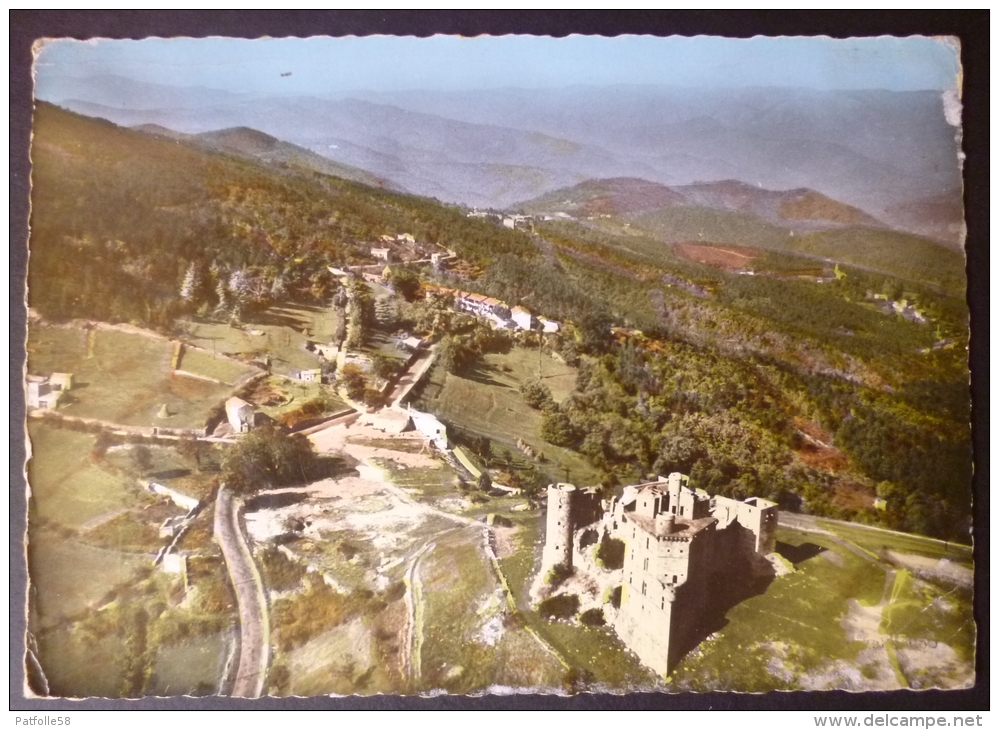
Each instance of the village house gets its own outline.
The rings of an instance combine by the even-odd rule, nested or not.
[[[415,237],[409,233],[397,234],[396,240],[400,243],[411,246],[414,246],[416,243]]]
[[[315,353],[327,361],[335,361],[339,352],[339,346],[331,343],[329,344],[315,344]]]
[[[47,409],[52,409],[56,408],[60,399],[62,392],[71,390],[73,376],[69,373],[53,373],[48,377],[34,376],[28,375],[26,381],[26,403],[28,407]]]
[[[549,486],[546,540],[543,555],[543,572],[556,565],[584,564],[584,533],[599,532],[624,544],[620,607],[611,621],[615,632],[643,663],[665,676],[698,642],[704,616],[723,587],[769,566],[765,557],[774,550],[778,515],[777,504],[757,497],[739,501],[687,487],[687,477],[676,472],[652,482],[625,487],[621,497],[599,502],[594,491],[584,491],[566,483]]]
[[[244,400],[235,396],[228,399],[225,404],[226,415],[230,426],[235,433],[243,433],[251,431],[255,424],[255,409],[251,404]]]
[[[548,319],[544,317],[538,316],[537,319],[544,333],[556,333],[560,331],[561,326],[559,322]]]
[[[393,260],[392,251],[388,248],[381,248],[371,247],[370,252],[371,256],[377,259],[385,261],[387,263],[391,263]]]
[[[448,446],[447,434],[445,425],[438,420],[434,415],[422,412],[409,408],[408,413],[415,428],[440,450],[447,450]]]
[[[318,368],[311,369],[292,369],[289,373],[291,378],[305,382],[311,382],[318,383],[322,382],[322,370]]]
[[[424,348],[426,344],[423,339],[415,336],[408,336],[400,340],[400,345],[410,351],[414,353]]]
[[[516,306],[510,309],[510,314],[511,318],[518,328],[525,330],[531,330],[533,323],[533,317],[529,310],[521,306]]]

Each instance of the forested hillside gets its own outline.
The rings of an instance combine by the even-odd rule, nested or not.
[[[276,171],[233,156],[209,152],[173,140],[155,137],[40,103],[36,108],[32,149],[33,175],[29,303],[50,318],[86,317],[169,327],[177,313],[192,304],[218,306],[218,282],[233,283],[261,298],[288,291],[322,289],[328,263],[368,262],[369,245],[380,235],[405,232],[459,251],[465,257],[481,264],[504,252],[530,256],[535,250],[525,235],[464,217],[459,211],[424,199],[387,192],[307,170]],[[181,295],[189,271],[193,273],[186,297]],[[201,302],[190,301],[195,291],[202,291]]]
[[[291,296],[326,301],[336,286],[327,266],[371,262],[370,247],[382,234],[407,233],[458,252],[464,274],[407,272],[447,286],[487,293],[567,325],[541,343],[577,369],[576,391],[558,403],[538,398],[543,440],[582,455],[610,487],[675,469],[690,473],[693,484],[716,494],[772,496],[786,508],[846,517],[942,537],[967,539],[970,515],[971,473],[967,353],[968,327],[960,265],[927,242],[929,258],[905,270],[889,258],[876,262],[889,273],[869,272],[864,248],[853,228],[814,234],[814,238],[783,237],[781,251],[763,250],[765,240],[783,230],[733,212],[719,219],[713,244],[738,244],[735,248],[671,245],[647,233],[568,222],[538,223],[532,232],[512,231],[434,201],[366,186],[309,170],[267,167],[245,159],[122,128],[41,103],[35,117],[29,303],[50,320],[81,317],[170,329],[179,314],[221,318]],[[702,225],[703,210],[684,209],[689,231]],[[887,233],[878,251],[898,250],[896,235]],[[434,332],[460,344],[466,332]],[[921,266],[935,268],[939,278],[920,279]],[[838,263],[816,259],[841,250]]]

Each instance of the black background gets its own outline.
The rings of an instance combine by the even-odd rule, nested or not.
[[[945,712],[989,709],[989,622],[988,367],[989,11],[398,11],[10,11],[10,536],[9,707],[11,711],[237,709],[272,710],[450,709],[473,710],[529,709],[606,710],[642,709],[710,710],[940,710]],[[608,36],[623,34],[752,36],[757,35],[826,35],[834,37],[890,35],[953,35],[961,39],[964,82],[965,199],[968,229],[966,248],[972,328],[971,355],[975,468],[975,616],[978,624],[977,683],[971,690],[866,693],[806,692],[751,695],[731,693],[607,695],[419,698],[401,697],[281,699],[182,698],[131,700],[31,700],[23,698],[26,569],[23,544],[25,521],[23,368],[26,316],[24,304],[30,181],[29,147],[32,109],[31,44],[42,37],[113,38],[234,36],[247,38],[364,35],[380,34],[429,36],[437,33],[470,36],[512,33],[563,36],[573,33]]]

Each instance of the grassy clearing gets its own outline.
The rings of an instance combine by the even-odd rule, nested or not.
[[[44,670],[52,696],[63,697],[119,697],[124,680],[125,666],[121,660],[125,652],[125,640],[120,636],[109,635],[95,642],[84,643],[75,631],[67,628],[49,632],[39,639],[39,658]],[[100,671],[95,671],[94,667],[101,667]]]
[[[886,550],[938,559],[944,559],[973,568],[973,553],[971,547],[952,543],[946,543],[918,536],[894,532],[880,531],[851,526],[844,523],[820,520],[820,525],[831,532],[876,555]]]
[[[185,338],[210,353],[225,354],[236,357],[258,357],[271,356],[273,370],[286,375],[292,369],[318,368],[319,358],[304,348],[308,341],[328,343],[334,332],[333,317],[330,309],[303,303],[287,303],[273,306],[264,312],[251,317],[241,329],[225,323],[185,320],[181,324],[185,331]]]
[[[118,473],[128,476],[129,483],[140,478],[150,479],[197,499],[207,499],[211,493],[213,480],[217,477],[218,465],[221,454],[214,445],[205,444],[204,453],[201,457],[201,471],[195,470],[195,464],[182,457],[173,446],[144,445],[150,457],[150,468],[141,474],[137,471],[133,458],[133,447],[115,448],[109,451],[104,458],[107,464]]]
[[[231,385],[255,372],[254,368],[223,357],[215,357],[211,353],[198,350],[186,349],[178,365],[179,369],[218,380]]]
[[[201,427],[211,407],[227,395],[228,389],[224,386],[181,376],[172,377],[170,368],[173,346],[168,342],[140,335],[108,330],[92,331],[93,351],[88,353],[86,331],[63,328],[31,327],[28,343],[28,368],[30,373],[71,372],[74,376],[74,384],[59,412],[74,416],[97,419],[119,424],[135,426]],[[161,419],[156,416],[164,403],[173,415]]]
[[[436,547],[424,560],[420,569],[425,600],[421,657],[423,689],[442,687],[453,693],[462,693],[486,687],[493,683],[497,662],[495,643],[490,645],[487,633],[482,630],[488,613],[498,614],[501,604],[497,598],[492,601],[492,612],[488,607],[498,585],[480,548],[478,533],[466,530],[438,540]]]
[[[188,639],[174,645],[161,646],[156,654],[153,666],[153,678],[151,682],[150,693],[159,696],[171,696],[186,695],[203,696],[215,693],[228,649],[226,638],[223,633],[214,633]]]
[[[152,566],[149,556],[131,554],[89,546],[43,530],[31,532],[28,548],[28,569],[35,598],[34,607],[41,627],[51,626],[68,617],[74,616],[101,602],[121,586],[131,584],[137,570]]]
[[[517,548],[516,553],[498,560],[499,565],[515,598],[519,604],[526,600],[525,591],[527,587],[529,578],[534,566],[535,553],[541,530],[541,518],[539,514],[527,512],[518,514],[512,518],[517,528],[514,538]]]
[[[246,399],[255,404],[260,411],[273,418],[278,419],[284,414],[302,408],[305,404],[319,400],[323,402],[326,414],[346,410],[349,406],[337,396],[333,388],[319,383],[299,381],[276,377],[268,377],[258,382]]]
[[[32,446],[32,457],[28,464],[28,479],[32,491],[31,516],[77,529],[93,518],[121,509],[133,503],[136,489],[124,476],[106,470],[92,458],[92,450],[96,439],[95,435],[58,428],[32,420],[27,423]]]
[[[795,564],[796,572],[773,580],[762,595],[754,596],[733,607],[725,617],[727,624],[683,659],[671,678],[671,684],[685,690],[734,689],[756,692],[796,688],[798,677],[836,659],[852,662],[866,643],[846,641],[840,621],[848,611],[847,600],[853,598],[868,606],[876,604],[883,597],[884,573],[877,565],[867,562],[836,543],[820,536],[780,529],[777,536],[778,541],[799,550],[802,555],[815,554]],[[820,550],[830,551],[838,556],[835,561],[824,558]]]
[[[521,439],[546,458],[543,468],[556,471],[564,479],[563,467],[568,470],[569,479],[580,484],[596,484],[599,476],[578,453],[547,444],[537,433],[542,414],[526,405],[519,391],[521,383],[538,377],[538,352],[515,347],[509,354],[487,354],[474,371],[461,376],[448,373],[441,366],[435,366],[430,373],[419,407],[431,411],[460,428],[488,437],[495,444],[494,452],[504,449],[510,450],[516,459],[520,457],[516,446],[517,438]],[[575,370],[547,356],[542,356],[542,380],[550,389],[554,398],[560,400],[571,392],[575,383]]]
[[[379,331],[370,331],[364,346],[360,350],[370,355],[381,355],[401,362],[399,364],[409,359],[410,353],[406,350],[400,347],[394,337],[387,333]]]
[[[431,498],[454,496],[458,494],[454,485],[457,474],[446,464],[434,467],[400,467],[393,463],[383,460],[377,460],[379,465],[393,484],[405,490],[418,490],[420,497]],[[392,444],[398,444],[398,441],[391,441]]]
[[[593,683],[609,685],[614,688],[627,689],[649,688],[658,681],[654,673],[647,669],[624,646],[609,629],[580,626],[546,621],[535,611],[525,615],[527,622],[575,668],[587,672]]]

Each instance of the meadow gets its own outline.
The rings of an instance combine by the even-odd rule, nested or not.
[[[520,392],[520,384],[538,378],[548,387],[556,401],[562,401],[575,387],[576,370],[545,354],[540,356],[536,350],[516,347],[506,354],[485,354],[473,371],[460,375],[449,373],[436,364],[427,378],[418,407],[432,412],[460,429],[491,439],[494,455],[504,449],[510,450],[517,462],[521,461],[516,443],[520,438],[546,460],[539,466],[554,478],[582,484],[594,484],[600,479],[598,473],[576,452],[549,444],[538,435],[541,413],[527,405]]]
[[[230,324],[198,319],[183,320],[178,323],[185,335],[185,339],[202,348],[208,353],[222,354],[239,358],[262,358],[269,355],[273,372],[287,375],[291,369],[317,368],[319,360],[317,355],[305,349],[307,342],[329,343],[334,333],[334,318],[332,309],[305,302],[284,302],[270,306],[264,311],[248,315],[244,324],[236,328]]]
[[[202,428],[210,409],[225,398],[230,391],[229,387],[198,379],[172,374],[171,363],[174,345],[168,341],[133,333],[104,329],[87,330],[33,325],[30,330],[27,347],[29,373],[47,375],[53,372],[73,373],[73,386],[58,407],[58,412],[70,416],[90,418],[121,425]],[[158,417],[164,404],[170,415],[164,418]]]

